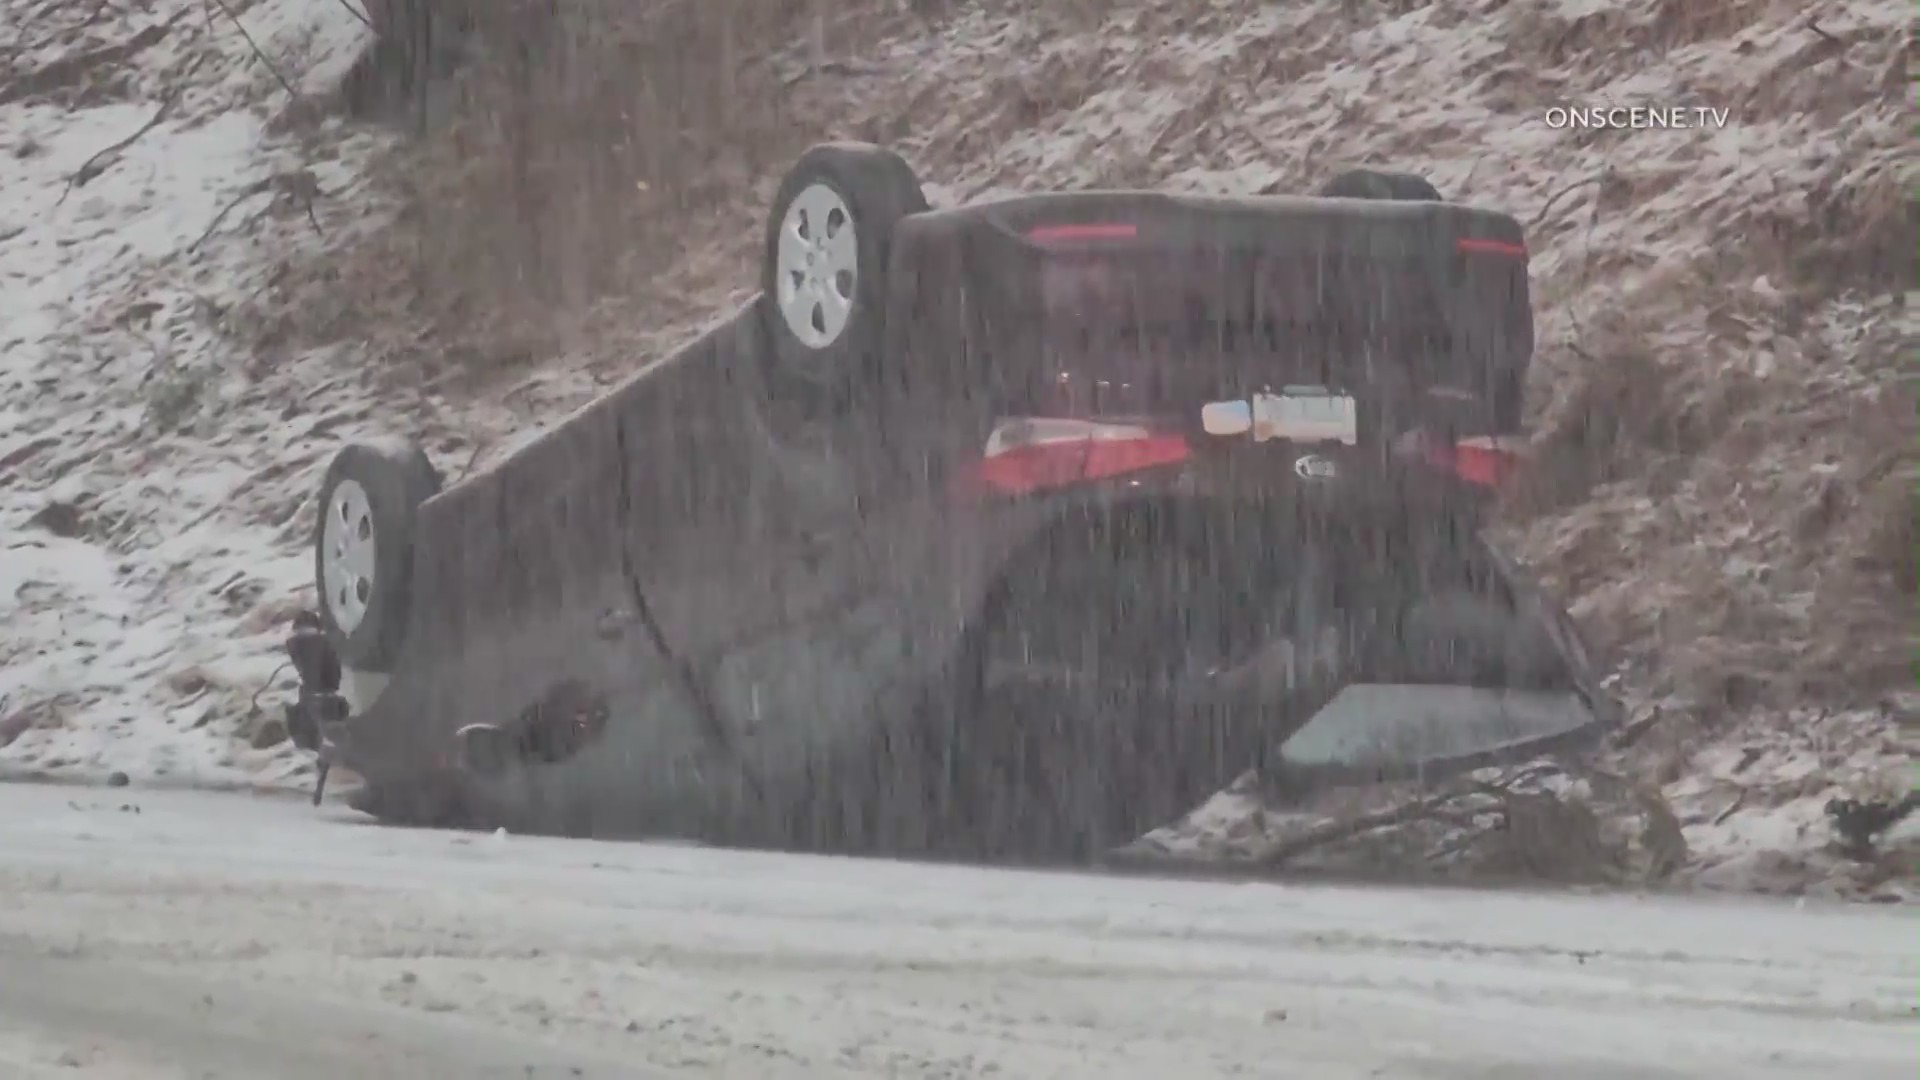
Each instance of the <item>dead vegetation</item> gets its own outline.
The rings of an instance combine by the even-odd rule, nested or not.
[[[28,98],[48,95],[65,96],[104,89],[104,83],[123,74],[121,67],[140,53],[158,44],[168,36],[180,19],[149,25],[122,41],[63,53],[51,60],[36,66],[19,66],[18,57],[68,36],[77,34],[91,26],[106,5],[100,3],[89,17],[70,27],[61,27],[22,44],[8,58],[9,78],[0,85],[0,107]]]
[[[1539,762],[1511,769],[1489,771],[1428,788],[1406,785],[1330,791],[1302,806],[1281,811],[1251,773],[1180,824],[1153,833],[1123,858],[1148,865],[1224,864],[1236,868],[1371,876],[1386,872],[1400,879],[1547,882],[1595,886],[1648,885],[1666,881],[1687,862],[1688,848],[1678,819],[1654,783],[1630,779],[1587,762]]]
[[[743,277],[738,273],[756,234],[755,199],[784,165],[827,130],[791,91],[796,84],[849,61],[803,45],[791,64],[779,60],[793,42],[825,34],[828,7],[804,0],[629,4],[608,1],[553,8],[535,3],[500,4],[440,22],[432,45],[406,45],[386,61],[401,73],[359,71],[359,108],[402,119],[424,131],[389,164],[398,225],[355,254],[344,305],[388,364],[436,374],[512,369],[581,341],[595,325],[605,333],[636,322],[698,318]],[[325,341],[341,324],[331,319],[302,336]],[[831,16],[836,42],[853,23],[836,9]],[[416,68],[432,77],[408,85]]]

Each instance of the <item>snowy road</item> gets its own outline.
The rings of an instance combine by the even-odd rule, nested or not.
[[[1918,1039],[1909,910],[1192,882],[932,867],[698,849],[400,831],[282,800],[199,794],[0,785],[0,1075],[11,1077],[782,1077],[1399,1078],[1912,1077]]]

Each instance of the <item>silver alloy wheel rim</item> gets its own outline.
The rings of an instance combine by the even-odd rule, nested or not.
[[[344,633],[352,633],[365,618],[374,591],[377,544],[370,504],[365,489],[355,480],[343,480],[335,488],[323,511],[321,587],[325,589],[328,609],[336,626]]]
[[[858,278],[858,252],[854,219],[841,195],[827,183],[813,183],[793,197],[782,218],[776,250],[776,303],[792,336],[810,348],[821,349],[837,342],[850,320]]]

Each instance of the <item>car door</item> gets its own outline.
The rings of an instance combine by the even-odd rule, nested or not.
[[[925,599],[938,589],[910,538],[928,535],[935,509],[906,498],[876,413],[855,410],[827,420],[797,412],[770,395],[758,373],[760,330],[748,308],[715,339],[710,361],[655,389],[647,417],[631,422],[641,459],[676,463],[665,475],[649,476],[641,496],[660,519],[641,542],[637,569],[647,601],[647,619],[700,701],[716,758],[734,763],[753,781],[774,781],[867,734],[881,718],[897,715],[913,684],[914,620],[928,618]]]
[[[728,587],[751,581],[755,601],[741,600],[724,634],[701,638],[700,670],[717,708],[739,731],[742,751],[765,778],[799,773],[815,762],[862,743],[883,725],[906,714],[927,665],[930,624],[942,621],[937,570],[927,541],[936,528],[937,509],[898,474],[896,451],[875,412],[858,409],[826,420],[789,414],[778,401],[760,395],[742,400],[741,440],[753,462],[752,502],[739,535],[729,542],[738,560],[758,564]]]

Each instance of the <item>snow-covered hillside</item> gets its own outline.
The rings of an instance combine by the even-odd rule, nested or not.
[[[20,47],[0,54],[0,438],[0,760],[14,769],[120,771],[134,778],[236,783],[285,775],[292,758],[251,752],[251,700],[278,662],[279,621],[311,575],[293,525],[332,441],[370,421],[351,358],[328,350],[269,365],[235,345],[233,318],[285,261],[371,225],[359,179],[372,142],[300,118],[352,62],[366,29],[338,2],[266,0],[236,6],[169,0],[135,6],[5,2],[0,13]]]

